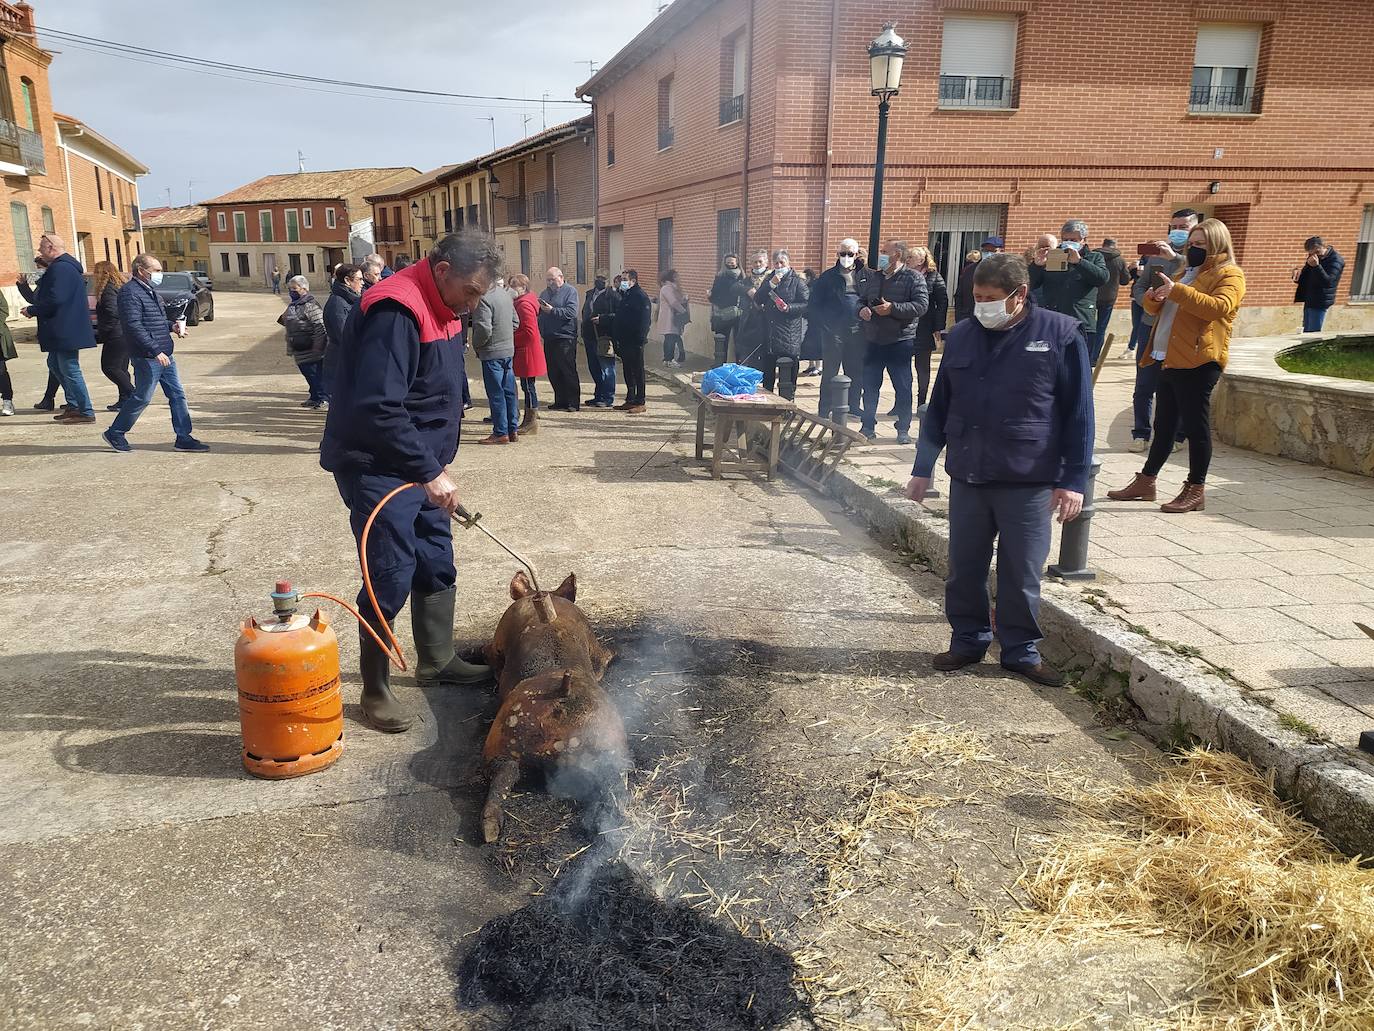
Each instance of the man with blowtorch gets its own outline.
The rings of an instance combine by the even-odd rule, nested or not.
[[[471,312],[499,275],[502,258],[491,236],[472,229],[440,239],[427,258],[370,287],[345,323],[337,358],[335,382],[321,447],[321,467],[333,473],[359,544],[367,521],[383,498],[406,483],[421,483],[423,490],[402,491],[377,514],[368,542],[369,574],[381,616],[393,623],[409,597],[420,684],[475,685],[490,678],[489,668],[464,662],[455,652],[453,636],[456,584],[451,518],[459,506],[458,490],[445,469],[456,455],[463,407],[463,360],[460,315]],[[361,628],[362,709],[370,726],[385,732],[405,732],[414,720],[390,689],[390,655]],[[385,634],[364,587],[357,600],[361,615],[385,640]]]

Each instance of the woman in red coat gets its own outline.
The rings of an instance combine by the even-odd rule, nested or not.
[[[519,322],[514,335],[515,352],[513,366],[515,375],[519,380],[524,394],[525,413],[518,432],[532,434],[537,432],[537,416],[539,405],[537,394],[536,378],[547,374],[546,362],[537,320],[539,311],[538,297],[531,292],[529,278],[521,273],[510,277],[509,286],[514,294],[514,306]]]

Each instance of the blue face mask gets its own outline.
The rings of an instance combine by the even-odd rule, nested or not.
[[[887,270],[890,264],[890,257],[886,254],[879,255],[877,266],[879,270],[883,271]]]
[[[1081,241],[1070,241],[1066,240],[1061,243],[1062,248],[1066,250],[1081,251],[1083,244]]]
[[[621,281],[619,288],[622,292],[627,292],[631,287],[630,281]]]
[[[1171,229],[1168,234],[1168,241],[1173,248],[1178,249],[1186,246],[1190,235],[1188,230],[1182,229]]]

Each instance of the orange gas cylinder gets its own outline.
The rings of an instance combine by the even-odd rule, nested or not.
[[[343,721],[337,636],[318,609],[310,619],[296,613],[297,596],[288,583],[278,583],[273,596],[275,615],[271,620],[246,619],[234,651],[245,767],[254,776],[271,779],[293,778],[321,770],[335,762],[343,752]]]

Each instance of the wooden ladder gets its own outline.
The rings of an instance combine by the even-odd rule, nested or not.
[[[793,410],[783,415],[779,448],[779,465],[803,482],[819,492],[852,445],[866,441],[860,433],[827,419],[798,410]],[[769,446],[769,434],[756,432],[750,439],[753,450],[766,454]]]

